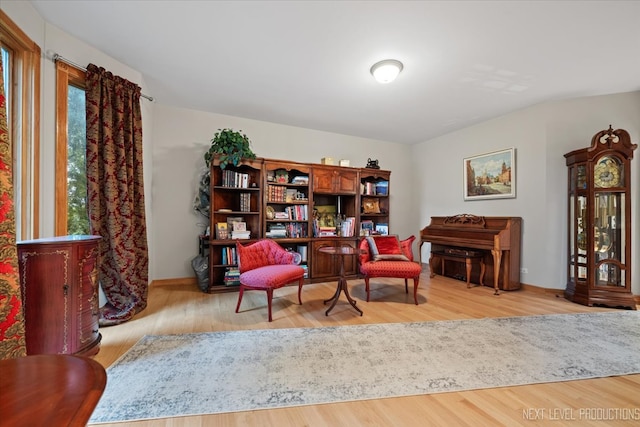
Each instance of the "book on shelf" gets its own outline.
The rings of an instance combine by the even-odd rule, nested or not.
[[[240,272],[238,268],[236,267],[231,267],[226,270],[224,278],[224,285],[227,286],[233,286],[240,285]]]
[[[307,205],[293,205],[285,208],[286,218],[287,219],[301,221],[306,221],[308,218],[308,209]]]
[[[224,247],[222,248],[221,249],[221,264],[226,265],[233,265],[237,264],[237,260],[236,249],[235,247]]]
[[[343,221],[341,225],[341,236],[344,237],[353,237],[355,232],[355,217],[346,217]]]
[[[228,169],[223,169],[222,172],[222,186],[226,187],[245,188],[249,188],[249,173],[244,173],[238,172]]]
[[[251,208],[251,194],[249,193],[241,193],[240,196],[240,209],[238,209],[242,212],[250,212]]]
[[[267,193],[267,198],[269,202],[286,202],[286,187],[275,185],[268,185],[267,189],[268,195]]]
[[[239,231],[234,231],[236,230],[232,231],[231,238],[234,239],[250,239],[250,232],[249,230]]]
[[[217,222],[215,228],[215,235],[216,239],[228,239],[228,224],[225,222]]]
[[[287,236],[287,229],[285,225],[281,223],[278,223],[274,224],[270,224],[268,229],[265,235],[268,238],[286,238]]]
[[[336,229],[335,227],[321,226],[319,227],[318,228],[318,233],[317,237],[332,237],[337,236]]]

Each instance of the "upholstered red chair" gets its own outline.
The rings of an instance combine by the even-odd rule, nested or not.
[[[298,265],[294,264],[294,253],[287,251],[275,242],[268,239],[263,239],[254,243],[246,245],[236,242],[237,257],[240,271],[240,284],[238,301],[236,311],[238,313],[243,296],[244,290],[261,290],[266,291],[268,304],[268,321],[272,322],[272,299],[274,290],[294,282],[298,281],[298,300],[301,305],[301,292],[304,280],[304,269]]]
[[[413,235],[404,240],[399,240],[398,236],[390,235],[382,236],[370,236],[361,240],[359,248],[363,251],[359,257],[360,272],[364,278],[367,296],[367,303],[370,299],[370,279],[375,277],[396,278],[400,278],[404,279],[405,287],[405,291],[408,295],[408,279],[413,279],[414,288],[413,293],[415,304],[418,305],[417,296],[417,291],[419,283],[420,274],[422,269],[420,264],[413,261],[412,245],[415,239]]]

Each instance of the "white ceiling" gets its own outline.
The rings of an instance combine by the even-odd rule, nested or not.
[[[393,142],[416,143],[538,103],[569,98],[640,90],[640,1],[210,1],[65,1],[37,0],[31,2],[45,20],[145,75],[145,93],[154,97],[157,103]],[[385,85],[377,84],[368,71],[373,63],[390,57],[404,62],[404,70],[395,82]],[[56,52],[73,62],[73,52]]]

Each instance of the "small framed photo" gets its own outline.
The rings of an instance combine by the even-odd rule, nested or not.
[[[381,235],[388,235],[388,224],[384,223],[377,223],[375,226],[375,232]]]
[[[463,187],[465,201],[474,200],[505,198],[516,198],[515,147],[502,150],[474,156],[463,159]]]
[[[216,223],[216,231],[215,229],[216,235],[216,239],[220,239],[225,240],[223,239],[228,239],[228,224],[225,222],[220,222]]]

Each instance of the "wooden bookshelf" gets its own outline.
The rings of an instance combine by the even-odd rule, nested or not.
[[[245,243],[263,238],[271,238],[288,250],[304,254],[301,264],[307,270],[306,281],[315,282],[337,279],[338,273],[330,261],[317,252],[323,246],[356,246],[360,235],[361,221],[372,221],[374,226],[389,223],[389,186],[390,171],[344,167],[259,158],[244,160],[236,166],[228,164],[223,170],[216,158],[211,164],[210,208],[210,236],[200,236],[199,252],[209,256],[209,292],[214,293],[238,290],[234,280],[238,263],[234,256],[236,241],[231,235],[231,226],[227,224],[227,236],[216,235],[216,226],[240,218],[251,232],[249,240],[240,240]],[[329,208],[334,219],[332,223],[336,229],[335,215],[339,214],[338,226],[341,220],[349,218],[353,225],[349,227],[338,227],[334,235],[322,238],[318,232],[318,209]],[[347,275],[353,278],[359,274],[355,257],[345,263]],[[365,213],[361,204],[374,199],[380,211],[375,213]]]

